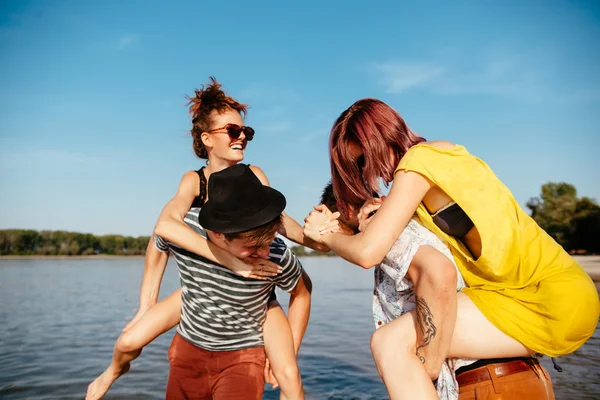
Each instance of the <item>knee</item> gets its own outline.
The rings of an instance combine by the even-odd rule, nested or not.
[[[140,345],[133,335],[131,335],[129,331],[121,335],[118,339],[115,345],[115,349],[120,352],[124,353],[128,353],[136,351],[141,349]]]
[[[431,360],[434,362],[429,362],[429,361],[424,364],[425,368],[426,371],[431,380],[433,381],[437,380],[441,372],[442,364],[443,363],[436,361],[438,360]]]
[[[415,357],[416,348],[414,334],[409,330],[413,329],[412,320],[405,319],[400,326],[397,319],[395,327],[389,324],[378,329],[371,335],[370,346],[374,360],[378,367],[390,363],[396,368],[401,360],[411,356]]]
[[[373,333],[370,340],[370,348],[374,358],[376,362],[381,358],[382,353],[386,352],[382,349],[384,348],[385,334],[382,327]]]
[[[297,363],[292,363],[282,368],[273,371],[276,377],[278,382],[282,388],[282,389],[296,387],[301,385],[301,378],[299,370]]]
[[[404,345],[408,342],[404,341],[401,335],[386,328],[388,327],[381,327],[372,334],[370,342],[370,346],[373,357],[377,365],[383,364],[388,360],[396,360],[401,357],[403,352],[407,352],[409,346]]]
[[[445,287],[456,288],[458,277],[458,273],[456,268],[451,262],[446,263],[438,269],[437,274],[440,280],[440,284]]]

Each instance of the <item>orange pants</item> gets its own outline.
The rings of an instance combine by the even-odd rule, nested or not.
[[[169,350],[170,369],[166,393],[166,400],[200,400],[204,399],[217,400],[261,400],[264,390],[264,376],[265,354],[263,347],[256,347],[233,351],[208,351],[200,348],[186,341],[179,334],[175,334]]]
[[[554,394],[550,377],[548,373],[535,358],[524,362],[521,358],[513,361],[503,363],[489,364],[457,375],[459,386],[459,400],[554,400]]]

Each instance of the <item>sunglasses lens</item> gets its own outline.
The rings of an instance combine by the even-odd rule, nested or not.
[[[253,128],[249,127],[244,127],[244,132],[246,139],[246,140],[250,141],[253,139],[255,132]]]
[[[253,128],[245,126],[241,127],[237,125],[233,124],[231,124],[226,127],[228,135],[229,135],[231,139],[238,139],[240,136],[242,132],[243,132],[247,141],[251,141],[253,139],[254,135],[255,132]]]
[[[227,131],[230,138],[235,139],[239,138],[241,133],[242,129],[240,126],[232,124],[231,124],[227,126]]]

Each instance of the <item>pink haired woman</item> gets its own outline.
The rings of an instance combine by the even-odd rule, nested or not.
[[[363,231],[352,236],[329,232],[329,215],[321,205],[307,217],[304,230],[306,236],[326,245],[347,260],[366,269],[379,264],[416,212],[424,226],[447,243],[467,286],[455,299],[439,299],[434,289],[417,293],[417,308],[379,329],[373,335],[371,345],[376,364],[392,399],[437,398],[429,372],[439,367],[428,362],[452,357],[477,359],[518,357],[538,353],[556,357],[573,352],[589,339],[597,326],[600,309],[597,290],[590,278],[574,259],[524,212],[508,189],[482,160],[470,154],[465,147],[445,141],[428,141],[411,131],[398,113],[382,101],[375,99],[361,99],[343,112],[334,124],[330,139],[330,153],[333,187],[341,209],[364,202],[379,190],[380,179],[391,186],[386,201],[361,208],[362,221],[374,210],[378,210]],[[435,357],[422,357],[433,340],[439,340]]]

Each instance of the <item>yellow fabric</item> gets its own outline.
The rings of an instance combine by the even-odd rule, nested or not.
[[[440,188],[460,206],[472,220],[480,235],[482,244],[481,256],[475,261],[463,244],[440,230],[423,204],[416,211],[424,225],[448,243],[468,287],[464,291],[491,322],[502,331],[534,351],[554,357],[570,353],[577,349],[595,332],[600,312],[600,304],[595,286],[587,274],[518,204],[511,193],[486,164],[459,145],[446,149],[424,143],[412,147],[401,160],[396,170],[413,171],[423,175]]]

